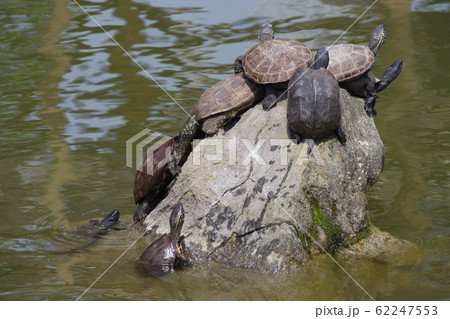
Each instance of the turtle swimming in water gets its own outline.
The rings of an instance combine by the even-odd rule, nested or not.
[[[80,226],[77,227],[75,232],[79,235],[89,235],[86,237],[98,238],[111,231],[118,230],[122,229],[114,227],[118,222],[120,217],[120,213],[118,209],[114,210],[104,218],[101,221],[97,220],[91,220],[88,225]]]
[[[189,266],[189,260],[185,257],[181,243],[182,239],[181,232],[184,220],[184,210],[182,204],[178,203],[173,210],[170,217],[170,233],[160,237],[147,247],[147,248],[141,255],[137,261],[135,267],[138,273],[142,276],[160,277],[175,270],[177,266]]]
[[[343,131],[340,126],[341,114],[339,87],[338,82],[330,71],[325,68],[328,66],[329,58],[328,51],[324,48],[320,48],[316,54],[314,64],[306,68],[299,68],[294,74],[289,82],[287,114],[288,128],[291,134],[297,137],[297,143],[303,136],[308,144],[308,154],[310,153],[314,144],[314,139],[324,138],[334,132],[343,145],[346,139]]]
[[[119,211],[117,209],[113,211],[100,221],[98,220],[92,220],[86,225],[82,225],[78,226],[72,231],[62,233],[63,237],[58,240],[65,243],[69,245],[74,247],[70,252],[82,250],[87,247],[103,236],[109,232],[116,230],[123,230],[123,228],[118,228],[114,226],[119,222],[120,215]]]
[[[184,163],[183,158],[186,158],[190,151],[190,143],[199,131],[199,127],[206,134],[211,135],[216,133],[220,127],[221,127],[233,118],[242,113],[259,102],[263,96],[264,90],[262,86],[255,83],[248,79],[242,72],[231,76],[217,83],[202,94],[193,109],[191,117],[188,119],[180,131],[178,139],[174,143],[173,150],[169,167],[172,174],[175,175],[179,172],[180,163]]]
[[[256,83],[264,85],[265,89],[265,96],[261,103],[264,109],[268,109],[276,104],[275,88],[278,87],[283,89],[287,89],[287,82],[299,67],[307,67],[307,64],[313,57],[312,53],[306,45],[299,41],[294,40],[273,38],[273,33],[272,26],[268,20],[261,25],[259,36],[259,43],[256,44],[243,55],[238,57],[235,62],[235,72],[240,72],[242,69],[246,76]]]
[[[383,90],[393,81],[397,78],[402,69],[402,60],[395,61],[384,73],[381,80],[377,80],[371,70],[375,59],[381,47],[385,42],[386,34],[384,25],[382,24],[377,26],[371,35],[368,47],[359,45],[347,44],[339,44],[328,47],[330,60],[328,68],[333,74],[339,82],[340,86],[345,89],[351,94],[366,99],[365,104],[365,109],[369,116],[377,115],[375,110],[374,110],[377,94]]]

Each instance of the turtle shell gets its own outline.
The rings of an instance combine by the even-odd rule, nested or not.
[[[146,195],[150,192],[159,189],[165,188],[173,178],[173,176],[168,168],[167,163],[171,151],[173,146],[175,137],[172,138],[157,144],[153,147],[147,150],[147,153],[142,162],[140,167],[136,172],[135,181],[133,190],[134,198],[136,203],[142,199]],[[146,160],[151,157],[152,161]]]
[[[329,55],[329,63],[328,68],[339,82],[345,82],[356,78],[364,73],[372,67],[375,59],[373,52],[368,47],[359,45],[347,44],[339,44],[327,48]]]
[[[138,273],[144,276],[152,276],[157,277],[166,273],[173,271],[176,264],[176,254],[178,247],[178,245],[170,235],[166,234],[157,239],[149,246],[146,249],[139,258],[136,263],[136,269]]]
[[[327,136],[333,132],[338,127],[341,117],[341,110],[339,102],[339,86],[337,81],[333,75],[329,70],[322,68],[318,70],[309,69],[298,69],[289,82],[288,103],[287,112],[288,122],[291,128],[305,138],[319,139]]]
[[[312,60],[313,56],[309,48],[301,42],[287,39],[272,39],[260,42],[248,50],[244,55],[242,62],[243,67],[246,74],[250,79],[258,83],[263,84],[278,83],[288,81],[292,76],[297,68],[302,67],[307,67],[307,62]]]
[[[243,73],[239,73],[225,79],[217,83],[203,93],[194,107],[192,114],[196,116],[196,120],[200,121],[208,117],[213,115],[230,111],[230,116],[245,109],[255,104],[263,97],[264,91],[261,86],[249,80]]]

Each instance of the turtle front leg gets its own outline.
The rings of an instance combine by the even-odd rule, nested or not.
[[[276,102],[277,102],[274,88],[273,84],[267,84],[263,87],[265,87],[265,96],[262,101],[261,103],[263,108],[266,110],[268,110],[273,107],[276,106]]]
[[[192,266],[192,264],[188,258],[182,254],[178,252],[177,251],[176,256],[177,265],[184,267],[188,267]]]
[[[168,167],[173,176],[177,176],[181,171],[181,167],[186,160],[190,152],[190,144],[196,133],[199,126],[196,120],[196,115],[189,117],[183,126],[178,135],[175,139],[168,163]]]
[[[346,136],[343,130],[342,129],[341,125],[339,124],[337,128],[336,129],[336,134],[338,138],[338,140],[342,143],[340,144],[345,145],[346,141]]]
[[[376,98],[377,98],[376,94],[373,94],[368,97],[365,102],[364,108],[369,117],[373,117],[376,116],[377,113],[374,108],[375,108]]]

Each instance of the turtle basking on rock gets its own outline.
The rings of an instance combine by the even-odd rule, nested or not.
[[[328,51],[324,48],[320,48],[316,54],[314,64],[309,64],[307,68],[299,68],[294,74],[289,82],[288,96],[287,117],[290,133],[297,137],[297,143],[301,138],[305,138],[308,145],[308,154],[310,153],[314,144],[314,140],[323,138],[335,132],[342,144],[345,144],[346,139],[345,135],[340,126],[341,116],[341,112],[339,88],[338,82],[330,71],[325,68],[328,66],[329,58]]]
[[[173,210],[170,217],[170,233],[160,237],[147,247],[145,251],[141,255],[137,261],[135,267],[138,273],[142,276],[147,276],[158,277],[174,271],[177,266],[188,266],[189,262],[184,255],[183,249],[181,243],[182,239],[181,232],[184,220],[184,210],[182,204],[178,203]]]
[[[385,29],[383,23],[375,28],[371,35],[368,47],[359,45],[347,44],[339,44],[328,47],[330,60],[328,68],[333,74],[339,82],[340,86],[345,89],[351,94],[360,97],[365,98],[365,110],[371,116],[377,115],[375,110],[374,110],[377,94],[388,86],[400,74],[402,67],[402,60],[395,61],[384,73],[380,81],[376,79],[371,70],[379,50],[385,41],[386,35]]]
[[[138,206],[133,217],[135,222],[143,220],[156,205],[165,189],[179,172],[181,167],[187,158],[191,150],[191,141],[201,129],[206,134],[211,135],[230,120],[247,109],[260,101],[264,93],[263,87],[249,80],[244,74],[240,73],[231,76],[217,83],[203,93],[194,107],[191,116],[183,126],[178,135],[150,149],[136,173],[135,182],[133,190],[135,201]],[[152,153],[152,167],[148,168],[148,155]]]
[[[182,128],[177,139],[174,144],[171,160],[169,163],[170,172],[174,175],[178,174],[180,165],[183,161],[179,159],[187,156],[190,151],[190,143],[198,132],[200,127],[203,132],[210,135],[215,134],[217,130],[233,118],[259,102],[264,94],[263,87],[249,80],[243,73],[239,73],[225,79],[217,83],[203,93],[194,107],[191,116],[186,122]]]
[[[168,164],[175,140],[179,137],[175,136],[148,149],[146,155],[136,173],[133,191],[135,202],[138,206],[133,216],[133,220],[136,222],[143,220],[157,204],[163,195],[165,190],[175,177],[168,168]],[[181,156],[178,165],[182,165],[186,159],[186,157]]]
[[[264,109],[268,109],[276,104],[275,88],[278,87],[283,89],[287,89],[287,83],[295,72],[300,67],[307,67],[307,63],[312,60],[313,56],[309,48],[303,42],[287,39],[273,39],[272,25],[267,21],[261,25],[259,36],[260,42],[255,45],[246,52],[243,56],[239,56],[235,62],[235,72],[244,72],[246,76],[256,83],[264,85],[265,89],[265,96],[261,103]]]

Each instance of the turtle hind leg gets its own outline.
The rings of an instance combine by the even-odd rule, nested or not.
[[[202,131],[206,133],[211,135],[216,133],[220,127],[221,127],[225,124],[228,119],[228,118],[224,113],[216,115],[211,116],[204,121],[202,125]]]
[[[380,92],[390,85],[390,83],[396,79],[401,72],[402,68],[402,60],[400,59],[391,64],[386,70],[383,75],[379,82],[378,81],[375,85],[375,90],[377,93]]]
[[[345,145],[346,141],[346,136],[343,130],[342,129],[341,125],[338,125],[338,126],[335,131],[338,139],[341,143],[343,145]]]
[[[292,129],[289,124],[287,127],[287,129],[288,137],[292,140],[294,140],[297,145],[299,144],[302,139],[302,135]]]
[[[244,72],[242,64],[243,55],[241,55],[237,57],[234,63],[234,72],[235,74],[242,73]]]
[[[265,87],[265,96],[262,101],[261,103],[263,108],[266,110],[268,110],[273,107],[276,106],[277,99],[276,97],[274,88],[272,84],[266,84]]]
[[[308,155],[312,153],[311,152],[315,145],[315,143],[313,139],[306,139],[305,142],[307,143],[308,147],[307,153]]]

